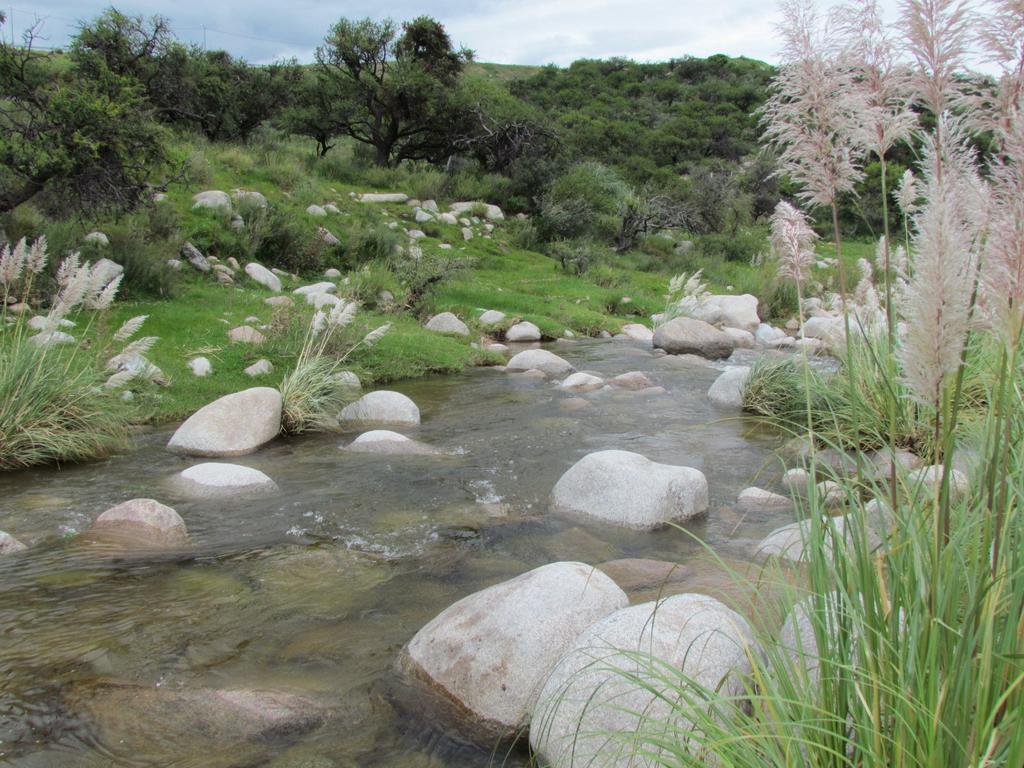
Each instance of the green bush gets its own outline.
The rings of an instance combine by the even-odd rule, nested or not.
[[[514,246],[521,249],[535,251],[539,249],[541,244],[540,235],[537,227],[531,219],[524,219],[512,218],[504,226],[504,231],[510,243]]]
[[[620,227],[619,207],[629,194],[629,188],[616,171],[599,163],[588,161],[577,165],[555,180],[544,197],[541,210],[540,224],[545,239],[573,239],[588,237],[603,242],[612,242]]]
[[[362,268],[350,275],[350,283],[348,287],[348,294],[351,298],[367,308],[389,311],[394,309],[394,306],[387,306],[382,302],[380,297],[382,292],[387,291],[398,301],[402,292],[397,276],[381,262],[372,262],[362,266]]]
[[[382,225],[371,225],[363,224],[348,232],[344,246],[344,259],[343,264],[346,269],[356,269],[372,261],[386,261],[394,255],[397,247],[401,245],[403,238],[394,230]]]
[[[707,258],[735,262],[749,263],[760,253],[765,250],[765,241],[763,235],[757,230],[740,230],[734,234],[707,234],[696,238],[693,250],[697,255]]]

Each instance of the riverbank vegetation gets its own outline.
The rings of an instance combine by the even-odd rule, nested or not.
[[[853,3],[822,20],[807,3],[785,5],[785,61],[772,87],[768,131],[805,206],[829,210],[870,161],[884,162],[889,149],[906,142],[921,156],[899,197],[908,220],[906,254],[894,232],[855,289],[837,297],[845,309],[846,341],[837,374],[818,373],[799,360],[759,363],[745,387],[745,408],[801,438],[806,480],[795,484],[803,525],[796,559],[805,578],[799,589],[785,588],[778,609],[789,617],[782,628],[761,629],[741,695],[729,697],[650,658],[632,682],[671,705],[672,717],[644,719],[640,732],[628,734],[630,754],[655,756],[660,764],[697,765],[711,759],[732,766],[1015,766],[1024,761],[1023,568],[1020,533],[1024,478],[1021,348],[1024,323],[1024,173],[1024,123],[1021,108],[1024,19],[1016,3],[998,3],[987,16],[956,2],[903,2],[899,26],[885,27],[873,1]],[[773,218],[773,243],[786,277],[803,297],[815,237],[805,216],[783,202]],[[986,57],[1000,69],[1000,77],[975,91],[962,74],[967,55]]]

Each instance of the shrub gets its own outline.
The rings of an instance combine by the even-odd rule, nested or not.
[[[546,239],[588,237],[604,242],[611,242],[618,232],[620,223],[618,215],[620,205],[630,193],[628,187],[615,171],[597,162],[585,162],[577,165],[554,181],[543,200],[540,220],[542,231]]]
[[[395,231],[385,226],[379,225],[361,225],[348,233],[344,247],[344,264],[347,269],[356,269],[372,261],[384,261],[392,257],[402,242],[402,237]]]
[[[402,292],[396,275],[380,262],[372,262],[365,265],[350,276],[350,284],[348,288],[348,292],[352,299],[367,307],[387,311],[394,309],[394,305],[388,307],[380,298],[382,292],[387,291],[397,300]]]
[[[130,414],[128,406],[119,396],[118,388],[134,378],[148,375],[145,368],[119,370],[108,376],[104,371],[109,348],[105,345],[54,344],[42,341],[60,328],[60,321],[73,311],[83,309],[101,312],[110,306],[121,280],[98,268],[81,265],[76,253],[65,259],[58,272],[60,290],[46,318],[47,326],[33,337],[23,314],[9,327],[5,300],[0,311],[0,325],[7,328],[0,340],[0,468],[22,468],[46,463],[88,460],[109,455],[125,442]],[[47,259],[45,239],[41,238],[29,249],[24,241],[0,251],[0,288],[3,298],[32,294],[32,283],[43,274]],[[151,337],[137,340],[121,350],[120,357],[141,357],[155,340]],[[138,330],[145,318],[137,317],[125,324],[114,336],[112,341],[125,342]]]
[[[355,342],[347,340],[344,332],[355,317],[357,304],[351,302],[341,302],[333,307],[328,314],[318,310],[309,326],[294,369],[286,375],[280,386],[283,401],[282,416],[282,430],[290,434],[333,428],[337,424],[336,417],[345,402],[348,391],[339,383],[338,374],[342,372],[347,359],[357,348],[371,346],[391,329],[389,324],[379,327]],[[343,352],[337,351],[343,346],[348,348]]]
[[[741,230],[734,234],[708,234],[698,237],[695,241],[694,250],[699,256],[710,259],[749,263],[760,253],[764,250],[765,242],[763,235],[755,230]]]
[[[521,249],[535,251],[539,249],[541,241],[539,232],[537,227],[531,219],[522,219],[514,218],[505,223],[504,230],[510,243],[514,246]]]

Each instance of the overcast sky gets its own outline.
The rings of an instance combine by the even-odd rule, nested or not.
[[[202,44],[205,31],[207,47],[224,49],[258,64],[292,56],[307,62],[330,24],[343,16],[351,18],[389,16],[400,21],[426,13],[443,22],[456,43],[475,50],[479,61],[526,64],[567,64],[576,59],[622,56],[642,61],[657,61],[685,55],[703,56],[722,53],[774,61],[777,47],[774,30],[777,21],[775,0],[453,0],[374,2],[363,0],[324,2],[311,0],[132,0],[115,4],[124,13],[168,16],[179,39]],[[37,18],[43,20],[47,46],[58,47],[65,43],[79,20],[94,17],[110,3],[75,0],[0,0],[0,7],[13,18],[16,35]],[[883,5],[892,8],[896,0],[883,0]]]

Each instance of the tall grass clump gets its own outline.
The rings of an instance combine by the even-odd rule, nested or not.
[[[336,417],[346,401],[348,391],[340,377],[351,354],[359,348],[372,346],[391,329],[389,323],[369,332],[354,343],[347,340],[344,331],[355,318],[358,306],[355,302],[340,301],[326,313],[320,310],[316,312],[307,330],[294,368],[279,385],[283,401],[282,430],[291,434],[328,429],[336,426]]]
[[[24,239],[0,251],[0,430],[0,469],[22,468],[53,462],[81,461],[106,456],[124,444],[131,412],[118,391],[134,378],[147,376],[153,369],[142,356],[157,339],[150,337],[127,343],[143,324],[145,317],[132,318],[115,333],[110,342],[127,342],[126,346],[104,366],[102,362],[110,350],[109,345],[83,346],[63,329],[72,326],[67,316],[86,309],[89,322],[85,334],[99,315],[111,306],[123,276],[111,271],[108,265],[80,263],[77,252],[68,256],[56,272],[58,293],[41,323],[29,323],[27,312],[12,316],[8,302],[33,296],[44,277],[48,258],[45,238],[38,238],[30,247]]]
[[[861,283],[838,298],[846,327],[841,366],[835,375],[813,373],[801,362],[759,364],[747,385],[746,402],[778,425],[809,437],[807,488],[796,500],[802,518],[793,548],[765,563],[759,580],[785,588],[760,592],[759,611],[776,607],[787,618],[782,626],[757,622],[757,642],[747,647],[742,691],[729,693],[724,681],[693,678],[637,649],[644,668],[617,671],[653,704],[632,715],[640,724],[629,732],[598,734],[638,764],[743,768],[943,768],[954,766],[1015,768],[1024,764],[1024,376],[1024,14],[1019,0],[998,0],[986,17],[955,0],[902,0],[899,28],[882,28],[873,3],[857,2],[830,19],[836,38],[816,40],[813,9],[807,4],[785,4],[787,52],[778,80],[768,139],[784,149],[784,167],[811,205],[827,203],[838,176],[909,141],[919,165],[897,190],[900,208],[909,216],[902,253],[884,234],[877,263],[861,265]],[[963,62],[981,54],[1001,73],[993,82],[964,73]],[[853,475],[831,469],[820,450],[851,450]],[[914,452],[921,470],[877,458]],[[909,104],[927,113],[919,125],[905,113]],[[780,261],[801,251],[778,240]],[[824,478],[838,484],[826,494],[815,484]],[[892,76],[883,87],[873,81],[882,70]],[[878,292],[872,282],[880,273],[887,284]],[[989,152],[983,161],[975,150],[981,142]],[[584,717],[577,735],[590,737]]]

